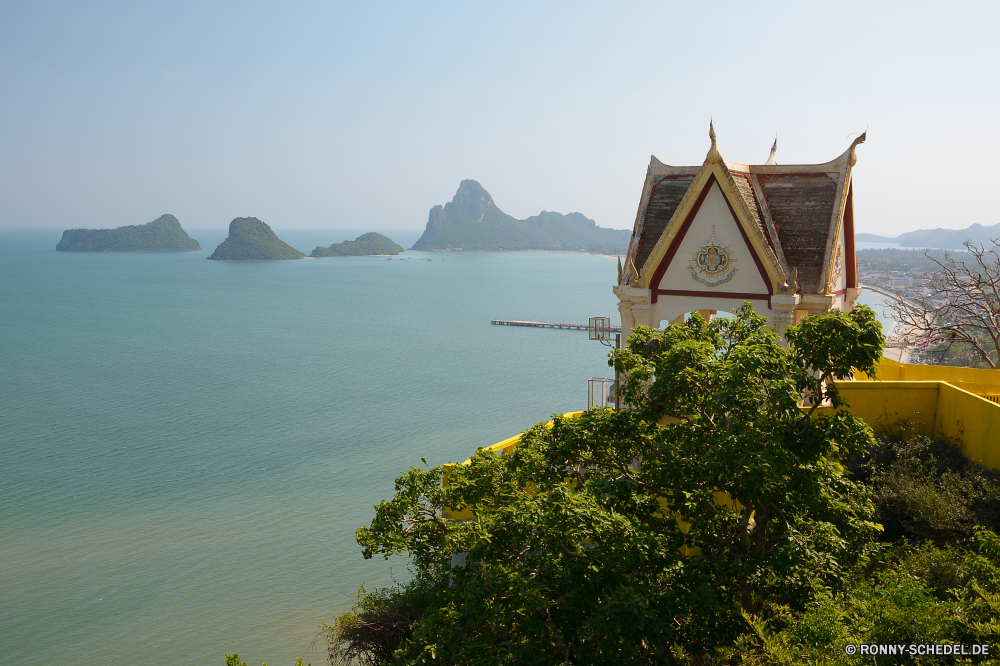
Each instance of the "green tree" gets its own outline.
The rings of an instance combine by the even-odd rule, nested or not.
[[[776,601],[794,612],[839,589],[851,568],[865,562],[877,531],[867,490],[847,478],[841,459],[876,445],[870,428],[849,414],[821,408],[844,406],[832,380],[858,370],[874,374],[884,340],[873,311],[863,307],[811,317],[785,332],[787,345],[747,303],[731,318],[707,322],[698,315],[664,330],[634,328],[626,349],[612,353],[611,363],[626,377],[621,390],[629,410],[591,410],[578,418],[555,417],[551,427],[541,424],[524,433],[517,448],[504,456],[480,451],[468,465],[410,470],[397,479],[395,498],[381,503],[371,524],[355,533],[366,557],[409,553],[418,572],[443,581],[391,661],[399,664],[712,663],[729,656],[740,637]],[[449,507],[472,507],[474,520],[448,520]],[[452,555],[465,553],[464,566],[450,567]]]

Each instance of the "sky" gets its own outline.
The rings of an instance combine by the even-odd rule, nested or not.
[[[780,165],[834,160],[866,129],[854,173],[856,231],[891,235],[914,229],[1000,223],[993,201],[994,178],[984,166],[1000,153],[1000,39],[1000,3],[753,2],[553,3],[52,2],[4,0],[0,10],[0,227],[103,228],[145,223],[169,211],[187,228],[225,227],[236,216],[255,216],[277,228],[421,229],[432,206],[449,201],[463,178],[479,180],[502,210],[521,219],[544,210],[582,213],[606,227],[632,228],[650,155],[673,165],[701,165],[709,146],[708,121],[714,120],[720,153],[730,162],[763,163],[776,136]]]

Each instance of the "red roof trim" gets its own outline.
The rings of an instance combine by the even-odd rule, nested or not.
[[[649,283],[652,291],[650,302],[655,304],[660,293],[668,294],[658,288],[659,283],[670,264],[680,245],[713,185],[719,183],[713,173],[709,177],[676,236],[652,276]],[[724,192],[721,192],[735,224],[744,240],[746,246],[754,260],[760,275],[769,292],[765,297],[770,304],[770,295],[772,291],[771,281],[767,274],[759,257],[753,247],[732,206]],[[692,292],[699,294],[716,292]]]
[[[717,182],[715,175],[711,174],[709,178],[685,219],[681,227],[662,260],[655,270],[650,280],[649,284],[652,289],[651,304],[657,302],[658,291],[657,286],[677,251],[681,242],[685,236],[713,184]]]
[[[675,296],[712,297],[727,299],[752,300],[764,300],[768,302],[768,307],[771,308],[771,294],[761,294],[737,292],[725,292],[681,290],[669,290],[657,289],[653,291],[654,299],[657,294]]]
[[[845,240],[845,269],[847,270],[846,285],[849,288],[857,288],[857,283],[855,239],[853,207],[853,182],[850,182],[845,207],[843,225]]]

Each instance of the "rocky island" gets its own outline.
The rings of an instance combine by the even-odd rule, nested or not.
[[[236,218],[230,223],[228,236],[208,259],[213,260],[248,261],[259,261],[301,259],[306,255],[280,240],[268,225],[255,217]]]
[[[564,215],[556,212],[542,211],[539,215],[519,220],[503,212],[497,207],[489,193],[475,180],[463,180],[450,204],[432,207],[424,233],[411,250],[477,250],[484,251],[517,250],[581,251],[608,254],[624,254],[632,231],[598,227],[594,221],[577,212]]]
[[[370,232],[358,237],[353,241],[346,240],[341,243],[337,243],[327,247],[317,246],[310,256],[318,258],[329,257],[388,255],[397,255],[405,249],[385,236],[374,232]]]
[[[165,214],[148,224],[125,226],[114,229],[73,229],[64,231],[61,241],[57,244],[56,251],[95,252],[152,252],[201,250],[200,244],[185,232],[176,217],[170,214]]]

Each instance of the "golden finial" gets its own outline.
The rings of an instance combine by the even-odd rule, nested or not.
[[[629,256],[626,261],[625,272],[626,284],[631,283],[638,285],[639,273],[635,266],[631,256]]]
[[[711,146],[706,159],[707,162],[714,163],[721,161],[721,156],[717,148],[716,141],[716,135],[714,131],[714,124],[712,120],[710,120],[710,127],[709,136],[711,140]]]
[[[774,142],[771,148],[769,157],[765,164],[766,165],[777,165],[776,159],[776,155],[777,141],[775,136]]]
[[[618,272],[618,282],[619,286],[622,283],[623,271],[621,260],[621,256],[618,256],[618,264],[617,268]]]
[[[866,131],[854,140],[850,149],[850,166],[853,167],[856,163],[857,159],[855,149],[859,143],[863,143],[866,139]]]

